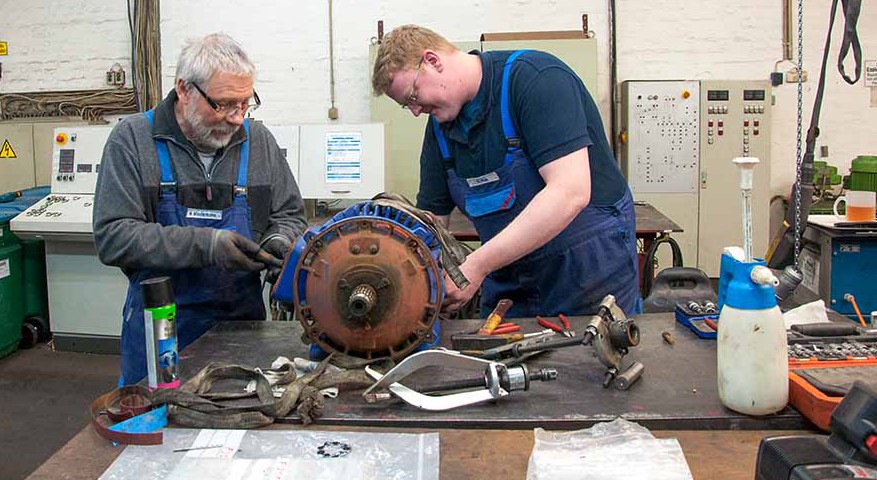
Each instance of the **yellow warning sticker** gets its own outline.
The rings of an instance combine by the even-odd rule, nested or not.
[[[6,139],[0,149],[0,158],[18,158],[12,147],[8,139]]]
[[[8,55],[8,43],[4,41],[3,41],[1,42],[0,43],[0,55],[4,56]]]

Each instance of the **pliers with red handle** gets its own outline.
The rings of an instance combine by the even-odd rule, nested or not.
[[[563,326],[562,327],[543,318],[539,316],[536,316],[537,321],[540,326],[550,329],[563,335],[567,337],[575,337],[575,332],[570,329],[570,322],[564,314],[559,314],[558,318]]]

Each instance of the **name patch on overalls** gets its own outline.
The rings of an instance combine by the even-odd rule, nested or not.
[[[493,172],[477,177],[471,178],[467,178],[466,181],[471,189],[472,188],[483,185],[499,181],[499,177],[497,173]]]
[[[217,220],[222,220],[222,211],[218,210],[194,209],[188,209],[186,214],[186,218],[194,219]]]

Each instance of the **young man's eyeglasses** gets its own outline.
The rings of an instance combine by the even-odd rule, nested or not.
[[[204,98],[212,109],[219,114],[233,116],[242,111],[244,115],[258,108],[262,104],[259,97],[255,90],[253,90],[252,104],[249,100],[241,102],[219,103],[208,96],[205,91],[200,88],[196,83],[192,82],[191,84]]]
[[[417,102],[417,96],[416,85],[423,62],[423,58],[422,57],[417,66],[415,75],[410,90],[410,94],[406,98],[405,102],[401,105],[403,109],[411,109],[412,105]]]

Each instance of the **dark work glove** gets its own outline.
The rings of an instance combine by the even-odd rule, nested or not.
[[[262,249],[281,261],[284,261],[291,248],[291,243],[282,237],[276,236],[273,237],[263,244]],[[283,267],[269,266],[266,275],[266,281],[273,285],[279,277]]]
[[[265,268],[264,264],[254,260],[260,249],[256,243],[234,232],[227,230],[215,230],[213,235],[212,256],[213,264],[217,267],[229,270],[259,271]]]

